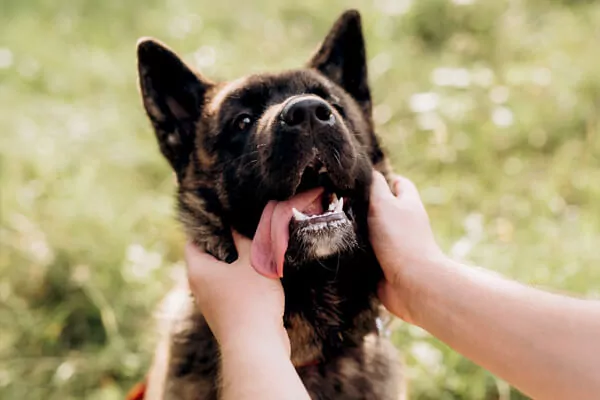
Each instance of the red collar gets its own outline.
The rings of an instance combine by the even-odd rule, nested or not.
[[[145,382],[140,382],[135,385],[129,392],[127,395],[126,400],[144,400],[146,389],[146,382],[144,381]]]

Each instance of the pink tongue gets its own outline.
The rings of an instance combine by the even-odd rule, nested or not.
[[[307,210],[315,200],[321,196],[324,188],[316,188],[297,195],[286,201],[280,202],[274,201],[270,201],[264,209],[251,246],[251,263],[257,272],[269,278],[281,278],[283,275],[284,256],[288,246],[289,236],[289,224],[293,215],[292,208],[295,208],[301,211]]]

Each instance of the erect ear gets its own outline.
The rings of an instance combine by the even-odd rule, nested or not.
[[[361,20],[359,12],[355,10],[348,10],[340,16],[326,37],[320,48],[309,62],[309,66],[316,69],[347,91],[360,105],[367,116],[371,115],[371,97],[368,82],[365,45],[361,25]]]
[[[156,40],[144,38],[139,40],[137,49],[139,81],[144,105],[148,116],[153,125],[161,151],[170,163],[181,180],[184,168],[188,165],[194,146],[196,125],[201,115],[206,92],[212,84],[193,71],[172,51]]]

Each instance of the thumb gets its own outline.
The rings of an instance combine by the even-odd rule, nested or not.
[[[246,237],[240,234],[236,231],[232,229],[232,235],[234,242],[236,248],[238,253],[238,259],[250,259],[250,252],[252,241]]]
[[[191,242],[187,242],[184,249],[184,256],[186,263],[188,280],[192,286],[196,286],[194,284],[202,281],[215,272],[220,270],[220,268],[215,268],[215,264],[221,263],[216,258],[204,252]]]
[[[184,254],[185,260],[188,266],[188,269],[193,268],[202,267],[207,264],[214,263],[218,262],[218,260],[209,254],[203,251],[199,248],[192,242],[188,241],[185,246],[184,250]]]

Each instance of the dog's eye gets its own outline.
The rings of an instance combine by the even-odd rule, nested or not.
[[[242,114],[236,118],[234,125],[237,130],[241,131],[245,131],[252,125],[253,121],[252,117],[248,114]]]

